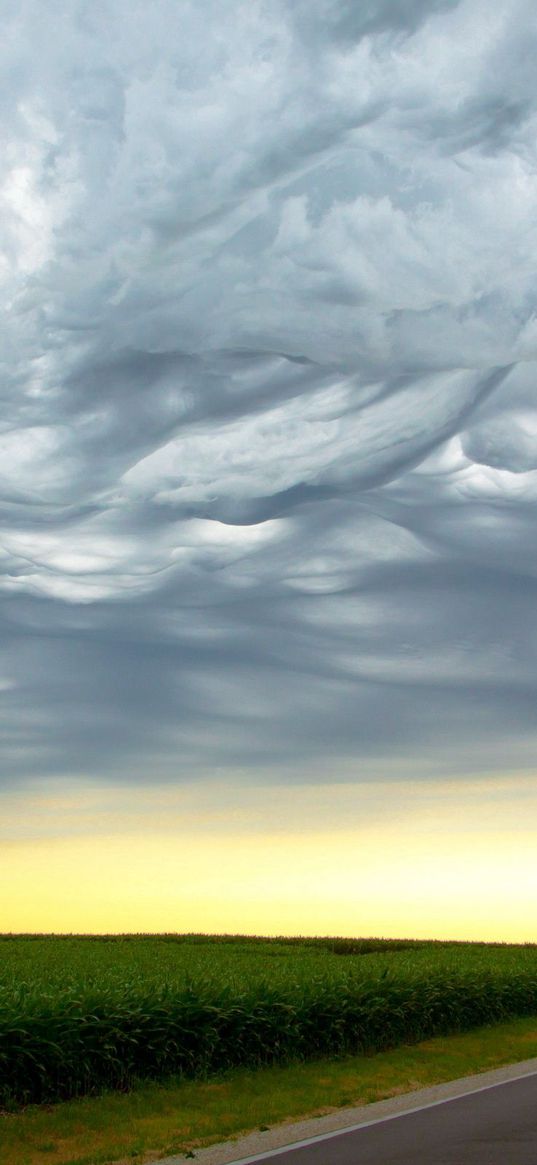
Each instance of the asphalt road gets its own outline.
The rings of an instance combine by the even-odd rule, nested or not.
[[[273,1162],[277,1165],[537,1165],[537,1073],[526,1077],[505,1082],[424,1108],[364,1125],[359,1128],[252,1158],[243,1158],[241,1165],[255,1161]]]

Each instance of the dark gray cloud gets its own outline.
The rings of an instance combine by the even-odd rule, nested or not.
[[[5,136],[1,159],[3,320],[0,443],[0,710],[3,781],[58,774],[140,781],[183,779],[229,766],[252,772],[281,766],[301,779],[324,759],[334,773],[355,761],[357,775],[380,761],[455,772],[527,764],[536,742],[537,642],[532,630],[536,593],[537,397],[534,380],[537,345],[534,20],[530,3],[428,2],[211,3],[86,3],[42,5],[29,1],[6,6],[1,98]]]

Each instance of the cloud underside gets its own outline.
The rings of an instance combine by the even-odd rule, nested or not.
[[[536,163],[535,24],[530,3],[437,0],[216,3],[77,3],[70,8],[7,3],[1,97],[7,135],[0,162],[4,363],[0,431],[0,713],[4,781],[51,773],[166,781],[229,766],[250,771],[284,767],[300,776],[355,763],[357,775],[383,759],[426,771],[444,763],[459,771],[529,762],[535,741],[537,480]]]

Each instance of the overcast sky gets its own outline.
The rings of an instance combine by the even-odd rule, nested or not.
[[[0,75],[3,141],[0,154],[2,318],[0,645],[1,780],[11,789],[39,777],[157,784],[237,771],[251,781],[386,778],[528,768],[537,744],[537,387],[537,159],[536,14],[532,0],[152,0],[4,0]]]

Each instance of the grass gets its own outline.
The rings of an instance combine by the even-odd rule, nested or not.
[[[432,1039],[369,1056],[348,1057],[340,1060],[325,1059],[284,1067],[276,1066],[252,1072],[236,1069],[213,1081],[172,1081],[140,1085],[128,1094],[113,1093],[64,1102],[54,1106],[34,1106],[0,1118],[1,1165],[109,1165],[115,1163],[134,1165],[171,1154],[195,1153],[199,1147],[306,1116],[319,1116],[341,1107],[369,1102],[537,1056],[537,1016],[480,1028],[468,1033]]]
[[[380,940],[229,940],[199,936],[92,938],[5,938],[0,944],[0,1103],[6,1107],[20,1103],[51,1103],[112,1088],[124,1091],[143,1079],[158,1081],[172,1074],[207,1080],[233,1067],[250,1068],[384,1050],[429,1037],[469,1030],[481,1024],[537,1013],[537,948],[472,944],[397,943]]]

